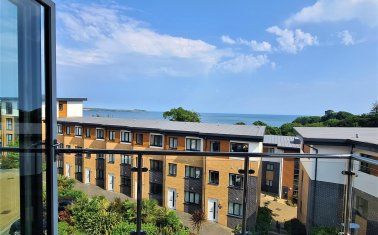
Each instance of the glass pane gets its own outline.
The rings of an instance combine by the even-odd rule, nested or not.
[[[44,69],[43,65],[44,57],[43,39],[44,35],[43,28],[43,8],[34,1],[29,0],[21,1],[0,0],[0,101],[1,107],[0,118],[1,124],[0,145],[7,147],[19,147],[25,149],[42,149],[42,144],[44,140],[43,125],[42,121],[44,113],[43,107],[44,87]],[[0,232],[8,234],[9,230],[13,233],[21,232],[25,234],[40,234],[45,227],[45,218],[43,218],[43,190],[45,163],[44,156],[40,153],[25,152],[18,154],[4,151],[1,155],[0,184]]]

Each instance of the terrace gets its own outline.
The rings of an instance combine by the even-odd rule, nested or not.
[[[275,228],[269,207],[260,207],[261,171],[261,158],[300,159],[295,175],[298,200],[297,210],[300,221],[285,223],[288,234],[300,228],[302,234],[315,230],[335,234],[376,234],[377,230],[377,173],[378,162],[375,156],[377,143],[362,144],[364,152],[350,154],[350,146],[338,146],[345,143],[338,143],[332,154],[315,152],[286,154],[262,153],[262,142],[265,128],[254,126],[212,125],[178,122],[149,122],[139,123],[127,121],[120,123],[131,130],[119,129],[119,120],[105,119],[95,125],[90,120],[82,118],[82,110],[66,108],[68,103],[56,99],[55,24],[55,4],[49,0],[0,0],[1,26],[0,60],[1,66],[0,89],[1,119],[0,146],[1,163],[0,176],[0,234],[162,234],[166,235],[198,233],[207,234],[207,230],[201,230],[202,223],[227,226],[237,234],[266,234]],[[110,194],[121,194],[132,200],[110,202],[102,197],[89,197],[82,192],[72,189],[72,182],[68,178],[74,179],[85,184],[95,185]],[[176,216],[183,212],[196,226],[189,231]],[[324,178],[325,172],[330,174],[338,184],[330,183]],[[364,140],[356,136],[353,141],[344,144],[359,145]],[[83,107],[75,103],[82,100],[71,99],[75,107]],[[63,128],[61,124],[69,122],[74,125]],[[91,141],[79,146],[85,137]],[[132,134],[137,134],[134,146]],[[82,125],[92,125],[84,130]],[[204,148],[206,141],[212,143]],[[172,135],[167,139],[165,133]],[[67,177],[62,179],[59,174]]]

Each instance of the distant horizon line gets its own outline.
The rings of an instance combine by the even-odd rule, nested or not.
[[[162,113],[166,111],[147,110],[143,109],[136,109],[138,108],[132,109],[123,109],[111,108],[91,107],[83,107],[83,110],[103,110],[107,111],[124,112],[149,112]],[[201,112],[193,111],[201,114],[228,114],[247,115],[267,115],[286,116],[294,116],[298,117],[305,116],[323,116],[321,115],[317,115],[299,114],[270,114],[264,113],[266,114],[258,113],[234,113],[228,112],[230,113],[212,112]],[[194,110],[189,110],[192,111]]]

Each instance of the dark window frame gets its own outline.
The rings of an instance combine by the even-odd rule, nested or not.
[[[201,179],[202,175],[202,168],[200,167],[198,167],[186,165],[185,168],[185,178],[196,179]],[[199,173],[199,174],[196,173],[200,172]]]
[[[243,211],[243,205],[241,203],[229,202],[228,205],[228,215],[236,216],[241,217],[242,217]]]
[[[160,160],[150,159],[150,171],[159,172],[163,172],[163,161]]]
[[[102,128],[96,128],[96,139],[99,140],[104,140],[105,138],[105,130]]]
[[[135,133],[135,141],[136,145],[143,145],[143,134],[141,133]]]
[[[157,147],[162,148],[163,146],[163,135],[161,134],[150,134],[150,146],[155,147]],[[158,137],[160,138],[155,138]]]
[[[178,138],[176,137],[169,137],[168,140],[168,144],[170,149],[175,149],[176,151],[178,144]]]
[[[185,141],[186,145],[185,147],[186,151],[201,151],[202,143],[202,139],[198,138],[187,137]],[[195,143],[194,145],[196,146],[192,147],[193,141]]]
[[[173,163],[168,163],[168,170],[169,168],[168,175],[171,176],[177,176],[177,164]]]
[[[209,170],[209,184],[214,185],[219,185],[219,171]]]
[[[243,175],[239,174],[230,173],[229,176],[229,187],[241,189],[243,188],[243,183],[244,179]]]

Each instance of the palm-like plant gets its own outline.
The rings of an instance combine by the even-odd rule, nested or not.
[[[192,214],[191,219],[192,225],[195,230],[197,234],[198,235],[201,229],[203,224],[206,220],[206,216],[204,212],[201,210],[197,210]]]

